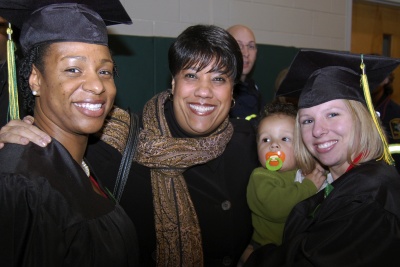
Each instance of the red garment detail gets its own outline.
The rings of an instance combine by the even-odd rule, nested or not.
[[[101,195],[102,196],[106,198],[108,198],[108,197],[100,187],[98,183],[92,176],[91,174],[90,177],[89,175],[90,180],[94,186],[98,189]]]
[[[362,156],[362,152],[361,154],[357,156],[354,160],[352,164],[350,164],[348,168],[347,167],[346,172],[352,169],[355,165],[356,164],[359,162]]]

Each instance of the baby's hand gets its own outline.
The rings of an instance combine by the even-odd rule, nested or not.
[[[326,171],[322,166],[317,163],[316,166],[316,167],[311,173],[306,175],[305,178],[311,180],[317,188],[319,190],[323,184],[327,177],[326,175]]]
[[[13,120],[1,128],[0,133],[0,150],[4,145],[4,143],[14,143],[24,145],[28,144],[29,142],[33,142],[42,147],[46,146],[51,140],[50,136],[43,132],[33,125],[34,118],[30,116],[26,116],[23,120]]]

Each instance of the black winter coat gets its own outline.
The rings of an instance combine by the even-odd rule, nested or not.
[[[187,170],[183,174],[186,180],[192,200],[198,216],[202,237],[205,266],[235,266],[251,238],[252,232],[251,217],[246,198],[246,190],[249,177],[253,169],[258,166],[255,138],[255,133],[250,123],[244,120],[232,120],[234,128],[234,133],[223,154],[219,157],[205,164],[192,167]],[[138,233],[140,256],[142,266],[155,266],[156,237],[154,223],[152,192],[150,180],[150,169],[134,162],[120,202],[122,206],[133,221]],[[118,171],[121,154],[111,146],[99,140],[92,140],[87,152],[87,159],[100,175],[101,179],[112,191]],[[179,135],[173,125],[170,130],[174,136]]]

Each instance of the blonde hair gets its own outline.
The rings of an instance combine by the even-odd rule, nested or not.
[[[355,165],[374,159],[380,159],[383,155],[384,147],[378,131],[369,112],[364,104],[358,101],[342,99],[344,102],[350,113],[355,130],[351,134],[348,146],[347,151],[342,153],[347,153],[348,163],[353,164],[354,157],[362,154],[360,161]],[[295,157],[299,168],[303,170],[303,172],[307,174],[312,172],[315,167],[316,160],[304,145],[301,134],[301,127],[298,115],[297,116],[295,125],[294,142]]]

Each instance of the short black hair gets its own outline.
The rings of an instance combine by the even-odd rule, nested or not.
[[[267,103],[261,113],[260,120],[260,121],[265,118],[270,116],[279,114],[286,115],[291,117],[296,118],[298,109],[295,105],[291,103],[274,101],[268,104]]]
[[[189,27],[179,35],[169,48],[168,58],[169,62],[169,68],[172,76],[175,76],[179,71],[193,67],[195,67],[200,71],[206,67],[215,60],[214,66],[211,71],[220,71],[230,77],[232,77],[235,83],[239,81],[243,68],[243,60],[240,48],[236,40],[225,30],[217,26],[211,25],[195,25]]]

